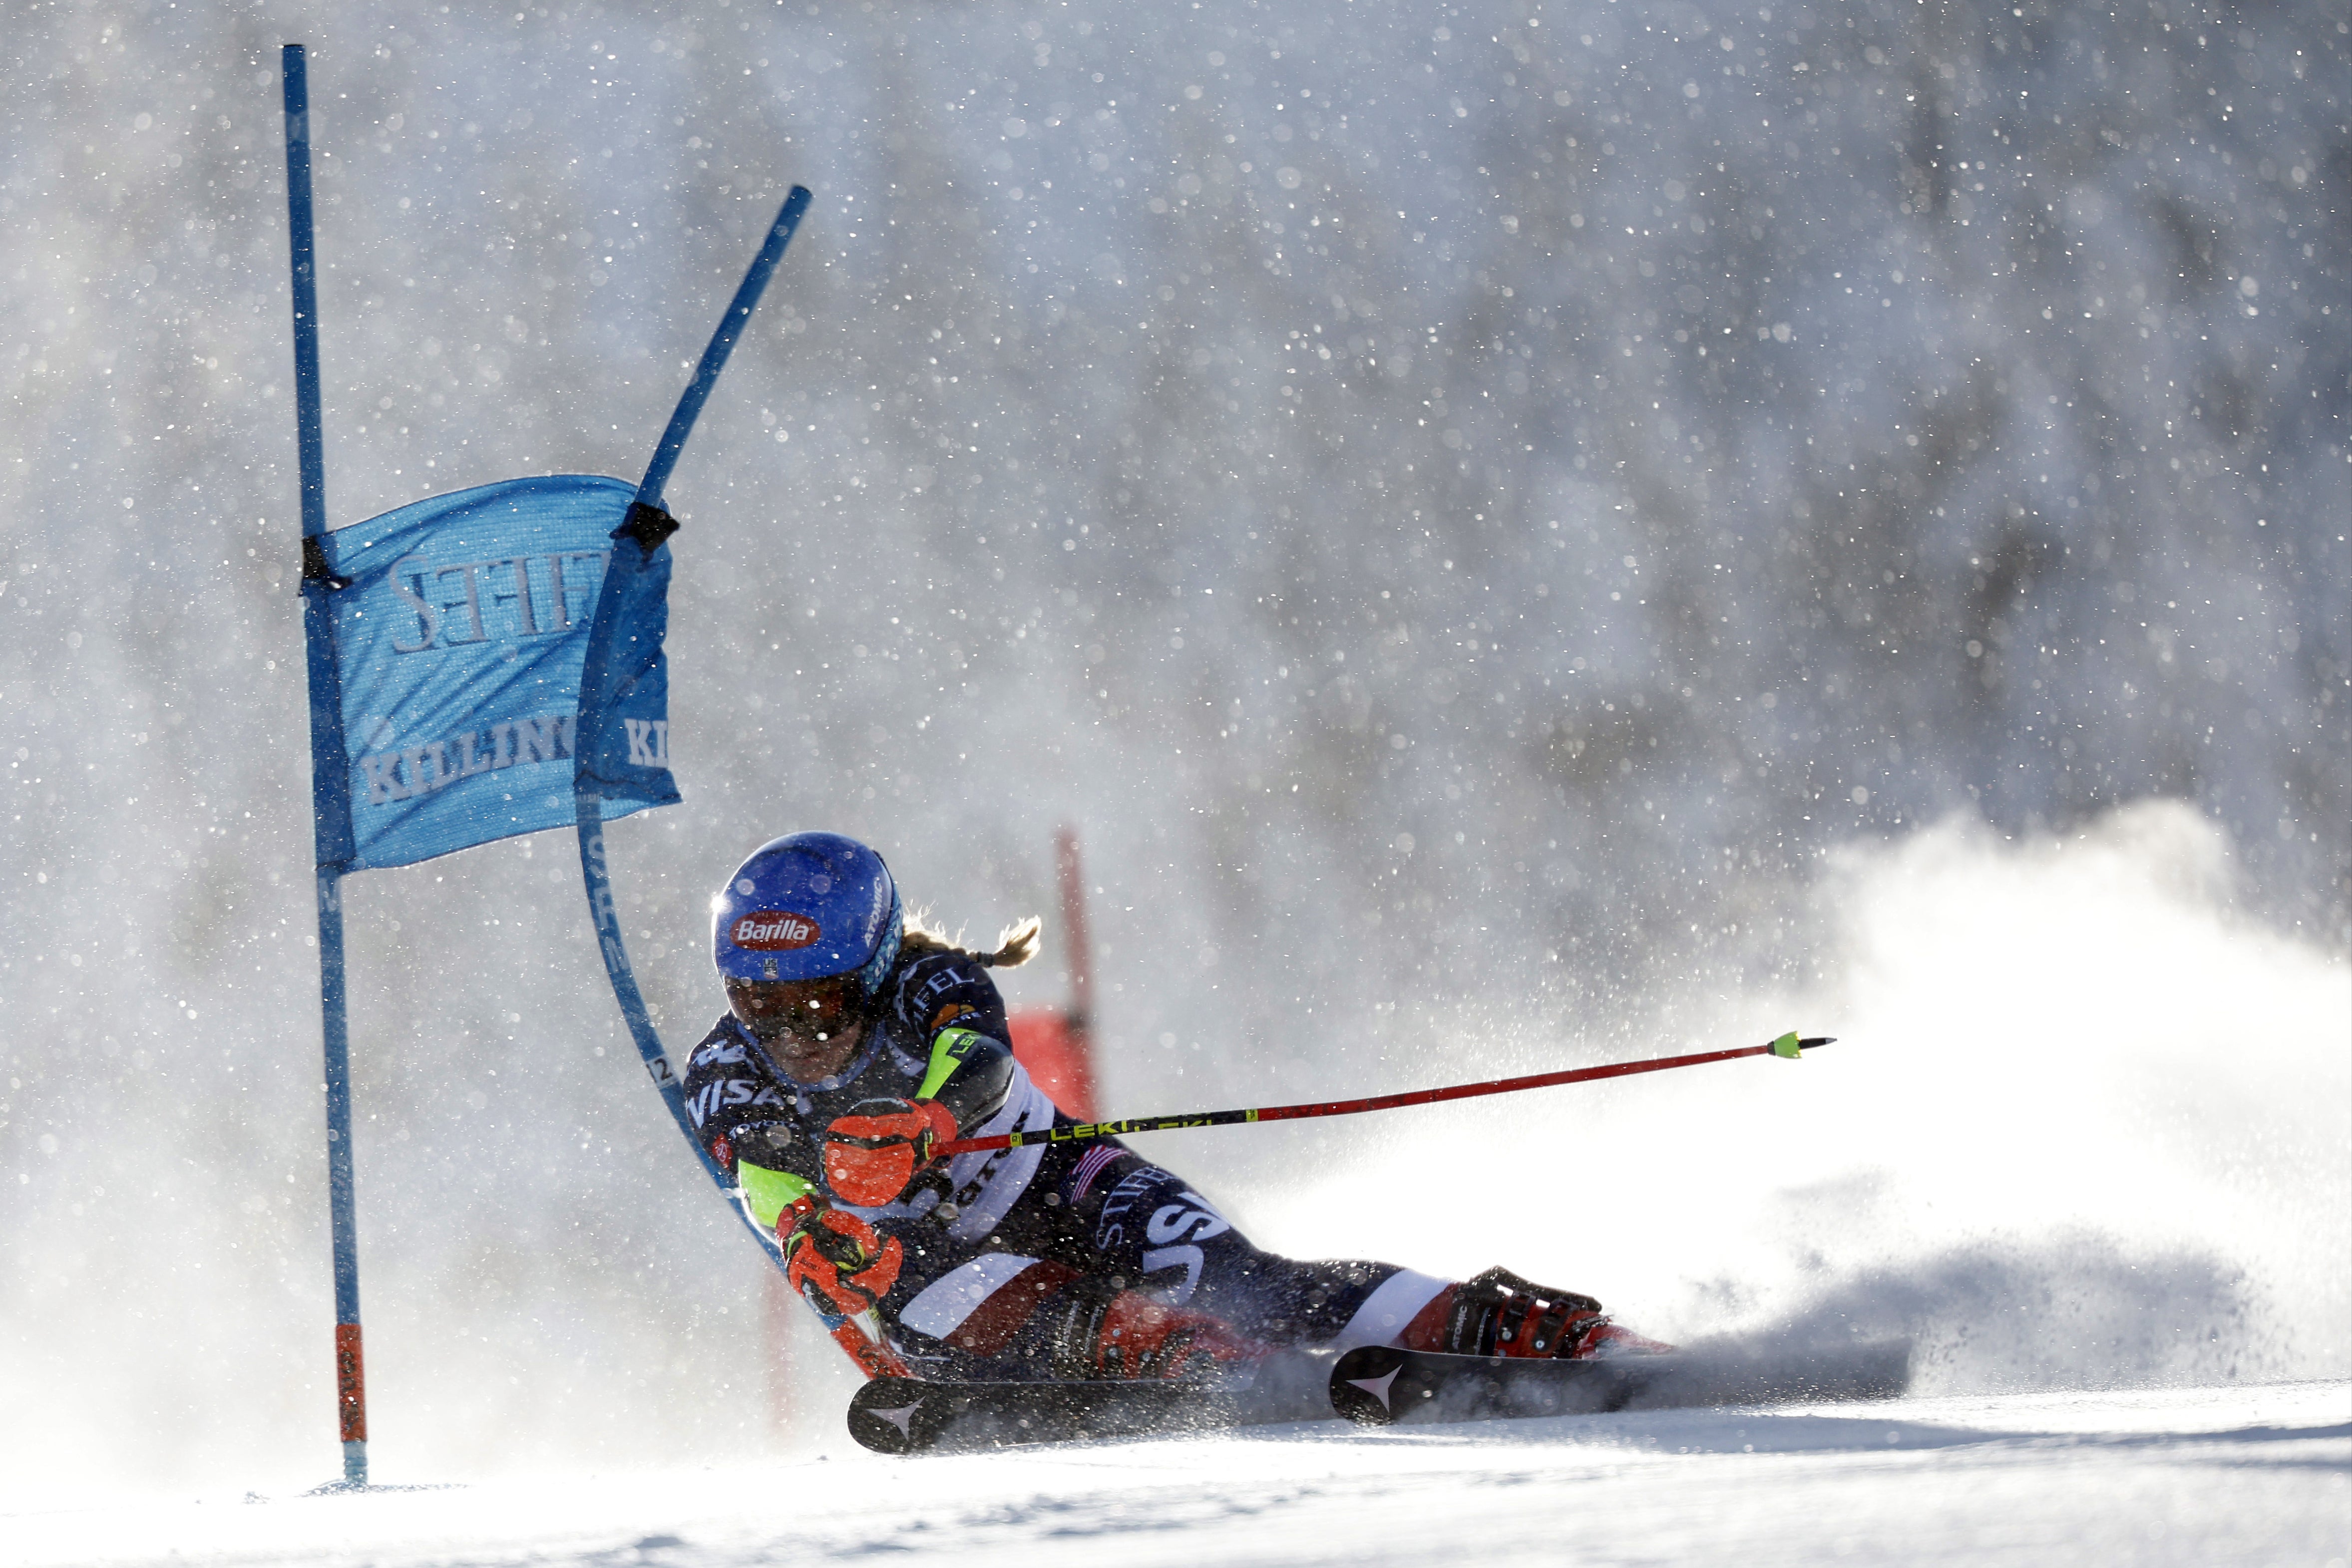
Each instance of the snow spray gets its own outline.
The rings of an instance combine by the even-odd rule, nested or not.
[[[1622,1322],[1671,1339],[1738,1332],[1810,1335],[1917,1334],[1920,1392],[2344,1375],[2352,1362],[2347,1159],[2352,1149],[2352,993],[2343,958],[2231,914],[2224,838],[2187,806],[2152,802],[2116,812],[2078,833],[2013,841],[1958,822],[1841,858],[1821,897],[1841,911],[1841,933],[1815,980],[1787,991],[1713,994],[1657,1028],[1698,1034],[1799,1011],[1853,1041],[1801,1075],[1687,1075],[1605,1088],[1518,1112],[1543,1121],[1542,1141],[1489,1126],[1480,1144],[1478,1190],[1564,1194],[1558,1202],[1488,1206],[1458,1201],[1448,1190],[1462,1136],[1492,1110],[1433,1112],[1376,1140],[1323,1142],[1339,1172],[1290,1192],[1250,1194],[1234,1217],[1265,1245],[1390,1255],[1412,1237],[1414,1266],[1465,1272],[1501,1260],[1538,1279],[1597,1294]]]

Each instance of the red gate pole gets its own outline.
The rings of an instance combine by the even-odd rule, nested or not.
[[[1071,1002],[1066,1016],[1074,1077],[1072,1100],[1090,1115],[1097,1096],[1092,1044],[1093,1002],[1091,953],[1085,908],[1084,889],[1075,828],[1066,825],[1056,830],[1055,841],[1057,879],[1068,959]]]

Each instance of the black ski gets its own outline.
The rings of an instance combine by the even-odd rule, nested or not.
[[[1210,1432],[1250,1425],[1332,1418],[1327,1386],[1331,1357],[1298,1353],[1259,1364],[1244,1374],[1246,1385],[1214,1386],[1160,1381],[956,1383],[887,1377],[868,1381],[854,1396],[847,1414],[850,1434],[860,1445],[877,1453],[904,1454]]]
[[[1207,1433],[1254,1425],[1345,1416],[1361,1425],[1465,1421],[1720,1405],[1760,1405],[1895,1397],[1909,1385],[1910,1343],[1889,1340],[1816,1352],[1730,1343],[1696,1346],[1666,1354],[1587,1361],[1511,1360],[1364,1347],[1339,1357],[1292,1354],[1254,1369],[1246,1386],[1213,1386],[1152,1381],[954,1383],[884,1377],[866,1383],[852,1400],[847,1419],[852,1437],[869,1450],[891,1455]]]
[[[1659,1354],[1575,1361],[1475,1357],[1374,1346],[1359,1348],[1340,1357],[1329,1377],[1330,1400],[1338,1414],[1365,1426],[1591,1414],[1632,1409],[1885,1398],[1901,1395],[1909,1385],[1910,1343],[1899,1339],[1811,1351],[1724,1343]]]

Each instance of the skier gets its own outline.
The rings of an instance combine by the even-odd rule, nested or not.
[[[888,1346],[912,1376],[956,1380],[1198,1378],[1287,1345],[1346,1350],[1370,1343],[1481,1355],[1581,1359],[1671,1349],[1611,1322],[1591,1296],[1535,1285],[1498,1268],[1460,1282],[1369,1260],[1298,1261],[1257,1249],[1187,1180],[1107,1137],[933,1158],[931,1147],[952,1139],[1073,1126],[1010,1052],[1003,1005],[987,970],[1026,962],[1039,937],[1034,918],[1006,931],[993,952],[967,952],[907,917],[892,874],[871,848],[831,832],[798,832],[762,845],[713,898],[713,951],[730,1009],[694,1050],[683,1087],[698,1136],[730,1176],[751,1219],[778,1235],[794,1288],[836,1328],[872,1311]]]

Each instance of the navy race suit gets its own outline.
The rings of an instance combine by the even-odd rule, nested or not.
[[[1258,1250],[1191,1184],[1109,1139],[959,1155],[921,1174],[908,1192],[884,1207],[846,1207],[906,1249],[901,1277],[877,1305],[884,1333],[919,1376],[1026,1379],[1070,1374],[1055,1338],[1063,1306],[1087,1293],[1144,1289],[1170,1304],[1208,1312],[1265,1343],[1345,1347],[1391,1341],[1448,1281],[1379,1262],[1301,1262]],[[697,1134],[735,1180],[737,1199],[764,1229],[802,1194],[823,1187],[821,1152],[826,1126],[860,1102],[879,1097],[936,1100],[953,1113],[961,1137],[1071,1125],[1011,1053],[1003,1002],[984,966],[964,952],[925,947],[904,953],[877,992],[856,1057],[834,1078],[803,1084],[784,1074],[730,1012],[692,1051],[683,1088]]]

